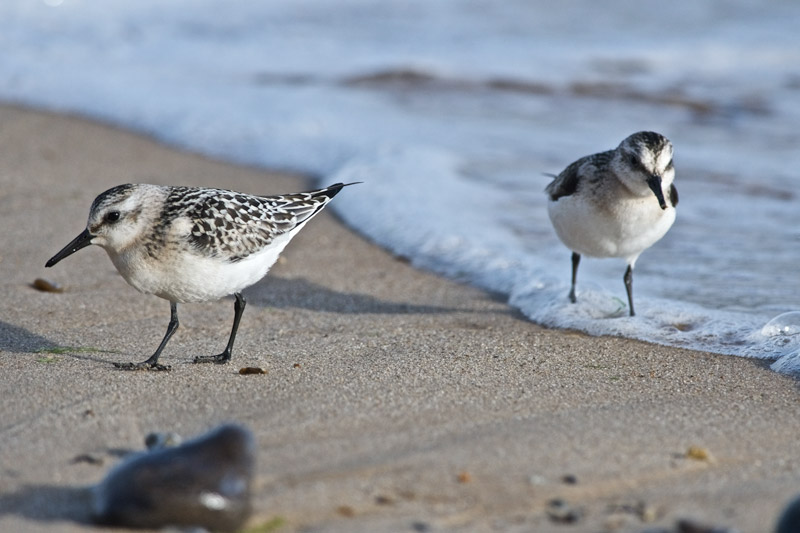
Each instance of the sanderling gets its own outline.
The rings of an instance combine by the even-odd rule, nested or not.
[[[674,185],[673,148],[669,140],[657,133],[644,131],[631,134],[615,149],[587,156],[572,163],[553,180],[545,189],[549,196],[548,213],[559,238],[572,252],[572,281],[569,299],[576,303],[575,284],[581,254],[596,257],[617,257],[625,259],[628,266],[623,277],[628,297],[630,316],[634,316],[632,289],[632,274],[635,263],[640,254],[664,236],[674,222],[678,195]]]
[[[229,361],[240,320],[246,304],[241,291],[264,277],[283,249],[308,221],[321,210],[346,184],[338,183],[323,189],[278,196],[256,196],[220,189],[133,184],[120,185],[103,192],[92,203],[86,229],[45,264],[49,267],[92,243],[104,248],[118,271],[127,282],[142,293],[155,295],[170,301],[171,317],[165,336],[152,356],[140,363],[115,364],[118,368],[166,370],[170,367],[158,363],[159,356],[178,326],[177,304],[216,300],[231,294],[235,296],[233,325],[227,346],[219,355],[195,357],[194,363],[210,362],[223,363]]]

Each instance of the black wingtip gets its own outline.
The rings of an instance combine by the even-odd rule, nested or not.
[[[332,198],[341,191],[342,188],[352,185],[360,184],[364,182],[353,182],[349,183],[336,183],[318,191],[317,195],[325,196],[329,198]]]

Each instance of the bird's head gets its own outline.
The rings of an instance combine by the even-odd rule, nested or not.
[[[662,210],[668,207],[663,190],[668,190],[674,179],[673,152],[673,146],[667,138],[657,133],[648,131],[643,131],[632,134],[622,141],[615,151],[612,165],[620,180],[633,192],[643,197],[651,192],[655,195]]]
[[[47,262],[46,266],[51,267],[66,257],[85,247],[93,244],[101,246],[111,253],[117,254],[132,244],[141,236],[147,223],[148,212],[151,208],[150,196],[158,193],[158,186],[125,184],[114,187],[100,194],[92,203],[86,229]]]

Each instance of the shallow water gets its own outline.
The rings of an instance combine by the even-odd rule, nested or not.
[[[793,328],[763,328],[773,317],[800,309],[798,188],[800,177],[800,40],[800,4],[787,0],[758,5],[742,0],[723,3],[576,2],[554,8],[544,1],[436,1],[282,0],[225,5],[209,1],[141,1],[9,0],[0,7],[0,98],[52,109],[80,112],[156,136],[163,141],[237,162],[303,171],[319,176],[321,184],[341,180],[366,182],[331,204],[355,229],[420,266],[503,293],[535,322],[737,355],[777,359],[776,370],[800,371],[800,335]],[[614,147],[628,134],[645,128],[660,131],[675,144],[676,183],[681,195],[676,224],[663,240],[641,255],[634,275],[638,317],[625,317],[622,261],[584,259],[579,278],[579,304],[568,304],[569,252],[558,242],[546,216],[545,173],[557,173],[580,156]]]

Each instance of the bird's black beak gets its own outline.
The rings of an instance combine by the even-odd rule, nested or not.
[[[660,206],[663,210],[667,208],[667,204],[666,204],[662,189],[662,179],[660,175],[654,174],[647,181],[647,183],[655,195],[658,200]]]
[[[45,267],[51,267],[66,257],[91,244],[91,241],[95,236],[86,229],[60,251],[47,261]]]

